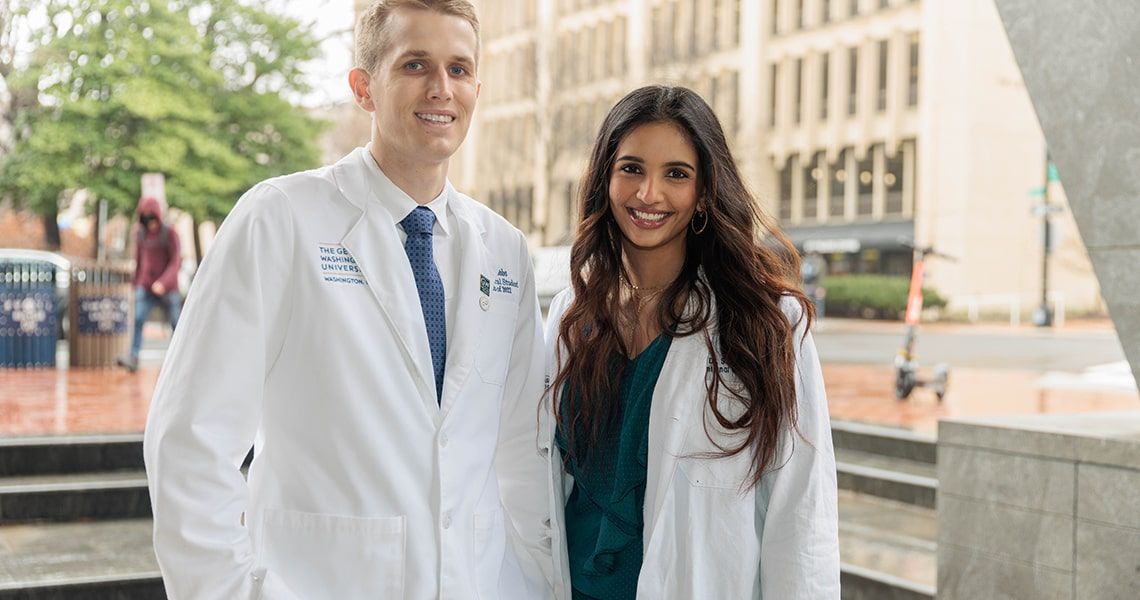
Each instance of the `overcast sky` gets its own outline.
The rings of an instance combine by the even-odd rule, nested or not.
[[[314,22],[316,35],[324,41],[322,45],[322,57],[312,63],[309,68],[310,80],[314,88],[313,93],[302,99],[302,103],[309,106],[316,106],[347,101],[351,99],[347,82],[347,72],[352,67],[351,44],[351,31],[354,20],[352,0],[316,0],[308,1],[277,2],[291,15],[304,22]]]

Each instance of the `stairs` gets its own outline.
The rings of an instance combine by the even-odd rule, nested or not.
[[[141,435],[120,435],[0,439],[0,600],[41,600],[63,598],[164,598],[164,590],[151,545],[150,504],[143,467]]]
[[[936,440],[902,430],[833,420],[832,425],[839,489],[839,516],[842,596],[844,600],[933,600],[935,595],[937,557],[936,474]]]
[[[41,600],[63,598],[164,598],[164,590],[151,545],[150,503],[142,463],[142,435],[117,435],[2,439],[0,443],[0,600]],[[935,597],[937,520],[934,508],[937,485],[935,471],[936,441],[896,429],[838,421],[832,423],[839,484],[840,544],[844,600],[931,600]]]

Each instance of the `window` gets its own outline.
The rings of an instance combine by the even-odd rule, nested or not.
[[[769,125],[774,128],[777,124],[778,106],[777,107],[778,93],[778,80],[779,70],[777,64],[772,64],[770,68],[770,86],[769,117]]]
[[[848,0],[848,15],[853,18],[859,14],[859,0]]]
[[[796,29],[801,31],[804,27],[805,22],[804,15],[804,0],[796,0]]]
[[[830,194],[828,206],[828,213],[830,218],[836,220],[844,218],[845,214],[845,188],[848,177],[847,168],[847,159],[851,149],[844,149],[840,154],[836,162],[830,166]]]
[[[848,115],[854,115],[857,113],[858,95],[858,47],[851,47],[848,52]]]
[[[881,145],[874,145],[869,150],[863,160],[858,161],[856,172],[858,181],[857,188],[856,215],[860,217],[870,217],[873,212],[874,165],[875,155],[881,150]]]
[[[887,88],[888,66],[888,52],[889,46],[887,40],[883,40],[878,43],[878,77],[877,100],[877,109],[880,111],[885,111],[887,107]]]
[[[820,69],[821,84],[820,113],[820,119],[825,121],[828,117],[829,99],[830,54],[823,54],[821,58]]]
[[[813,158],[811,163],[803,170],[803,218],[815,220],[818,215],[818,197],[822,174],[822,162],[823,153],[816,153]]]
[[[793,168],[796,163],[796,157],[792,156],[785,164],[785,167],[780,171],[779,178],[779,195],[778,212],[780,221],[786,223],[790,221],[792,214],[793,172]]]
[[[912,107],[917,106],[918,102],[919,72],[919,35],[916,33],[911,35],[909,45],[909,62],[908,79],[907,104]]]
[[[890,4],[890,0],[879,0],[879,9],[885,9],[889,8]]]
[[[798,57],[795,61],[794,74],[794,87],[793,91],[794,95],[793,112],[793,123],[798,125],[801,121],[802,83],[803,59]]]
[[[771,4],[772,8],[771,13],[771,19],[770,32],[773,36],[779,34],[779,6],[782,0],[771,0]]]
[[[903,149],[899,148],[894,156],[886,158],[883,176],[883,186],[886,192],[884,212],[888,215],[901,215],[903,211]]]
[[[823,24],[830,22],[831,3],[830,0],[820,0],[819,7],[820,5],[820,23]]]

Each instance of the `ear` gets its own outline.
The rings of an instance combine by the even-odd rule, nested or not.
[[[359,67],[355,67],[348,73],[348,82],[356,104],[368,112],[374,112],[376,108],[369,89],[371,77],[367,71]]]
[[[476,100],[478,99],[481,92],[481,88],[482,84],[481,80],[477,80],[476,83],[475,96]]]

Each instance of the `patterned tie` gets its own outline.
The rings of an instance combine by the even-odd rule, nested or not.
[[[435,378],[435,385],[437,393],[437,402],[441,402],[446,352],[445,302],[443,285],[433,257],[433,225],[435,221],[435,214],[427,207],[421,206],[414,209],[401,223],[407,235],[405,248],[414,276],[426,327]]]

